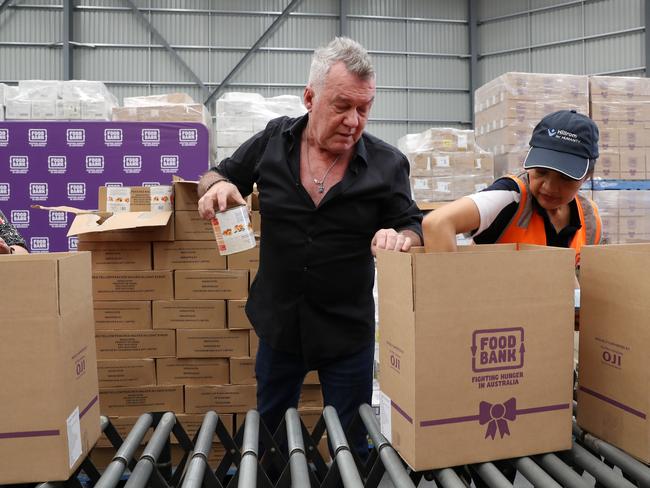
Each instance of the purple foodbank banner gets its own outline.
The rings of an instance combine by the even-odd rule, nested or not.
[[[62,122],[25,121],[21,122],[0,122],[0,209],[19,230],[32,252],[50,252],[76,250],[76,238],[65,236],[74,216],[63,212],[32,209],[30,205],[57,206],[65,205],[85,209],[97,209],[98,187],[103,186],[169,185],[174,175],[194,181],[209,167],[209,137],[207,128],[201,124],[191,123],[91,122],[86,121]]]

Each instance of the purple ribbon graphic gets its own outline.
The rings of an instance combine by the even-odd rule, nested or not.
[[[479,407],[479,421],[480,425],[488,424],[485,436],[485,438],[490,437],[494,439],[498,429],[501,439],[506,435],[511,435],[508,426],[508,421],[515,421],[517,412],[516,409],[516,399],[512,398],[501,404],[492,404],[485,401],[481,401]]]

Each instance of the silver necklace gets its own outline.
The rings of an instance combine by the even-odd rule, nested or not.
[[[333,168],[338,162],[341,155],[339,154],[330,165],[320,180],[314,177],[312,169],[310,160],[309,147],[307,147],[307,159],[309,172],[314,184],[316,184],[318,189],[318,193],[324,193],[324,187],[325,181],[330,172]]]

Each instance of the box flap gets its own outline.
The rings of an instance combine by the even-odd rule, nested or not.
[[[66,255],[68,253],[54,253],[50,254],[8,255],[0,255],[0,283],[8,284],[3,288],[2,307],[2,321],[14,318],[29,317],[57,316],[59,312],[58,279],[57,261],[61,254]]]
[[[71,225],[67,235],[69,236],[80,235],[90,233],[141,228],[144,227],[157,227],[167,225],[172,215],[171,211],[163,212],[130,212],[114,214],[104,220],[98,213],[77,215]]]

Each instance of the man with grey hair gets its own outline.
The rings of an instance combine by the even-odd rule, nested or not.
[[[360,405],[371,401],[374,346],[374,254],[378,248],[406,252],[414,245],[421,245],[421,213],[411,199],[407,158],[396,149],[364,131],[375,96],[375,74],[368,52],[355,41],[340,36],[315,52],[303,97],[308,113],[298,118],[281,117],[271,121],[264,130],[243,144],[235,153],[203,176],[199,184],[199,212],[205,218],[213,218],[215,209],[222,210],[233,204],[241,204],[257,182],[262,226],[259,269],[250,291],[246,312],[260,339],[256,363],[258,409],[268,427],[274,432],[288,408],[297,406],[304,377],[309,370],[318,370],[325,404],[336,407],[344,427],[349,423]],[[364,433],[359,433],[351,440],[360,455],[366,456]]]

